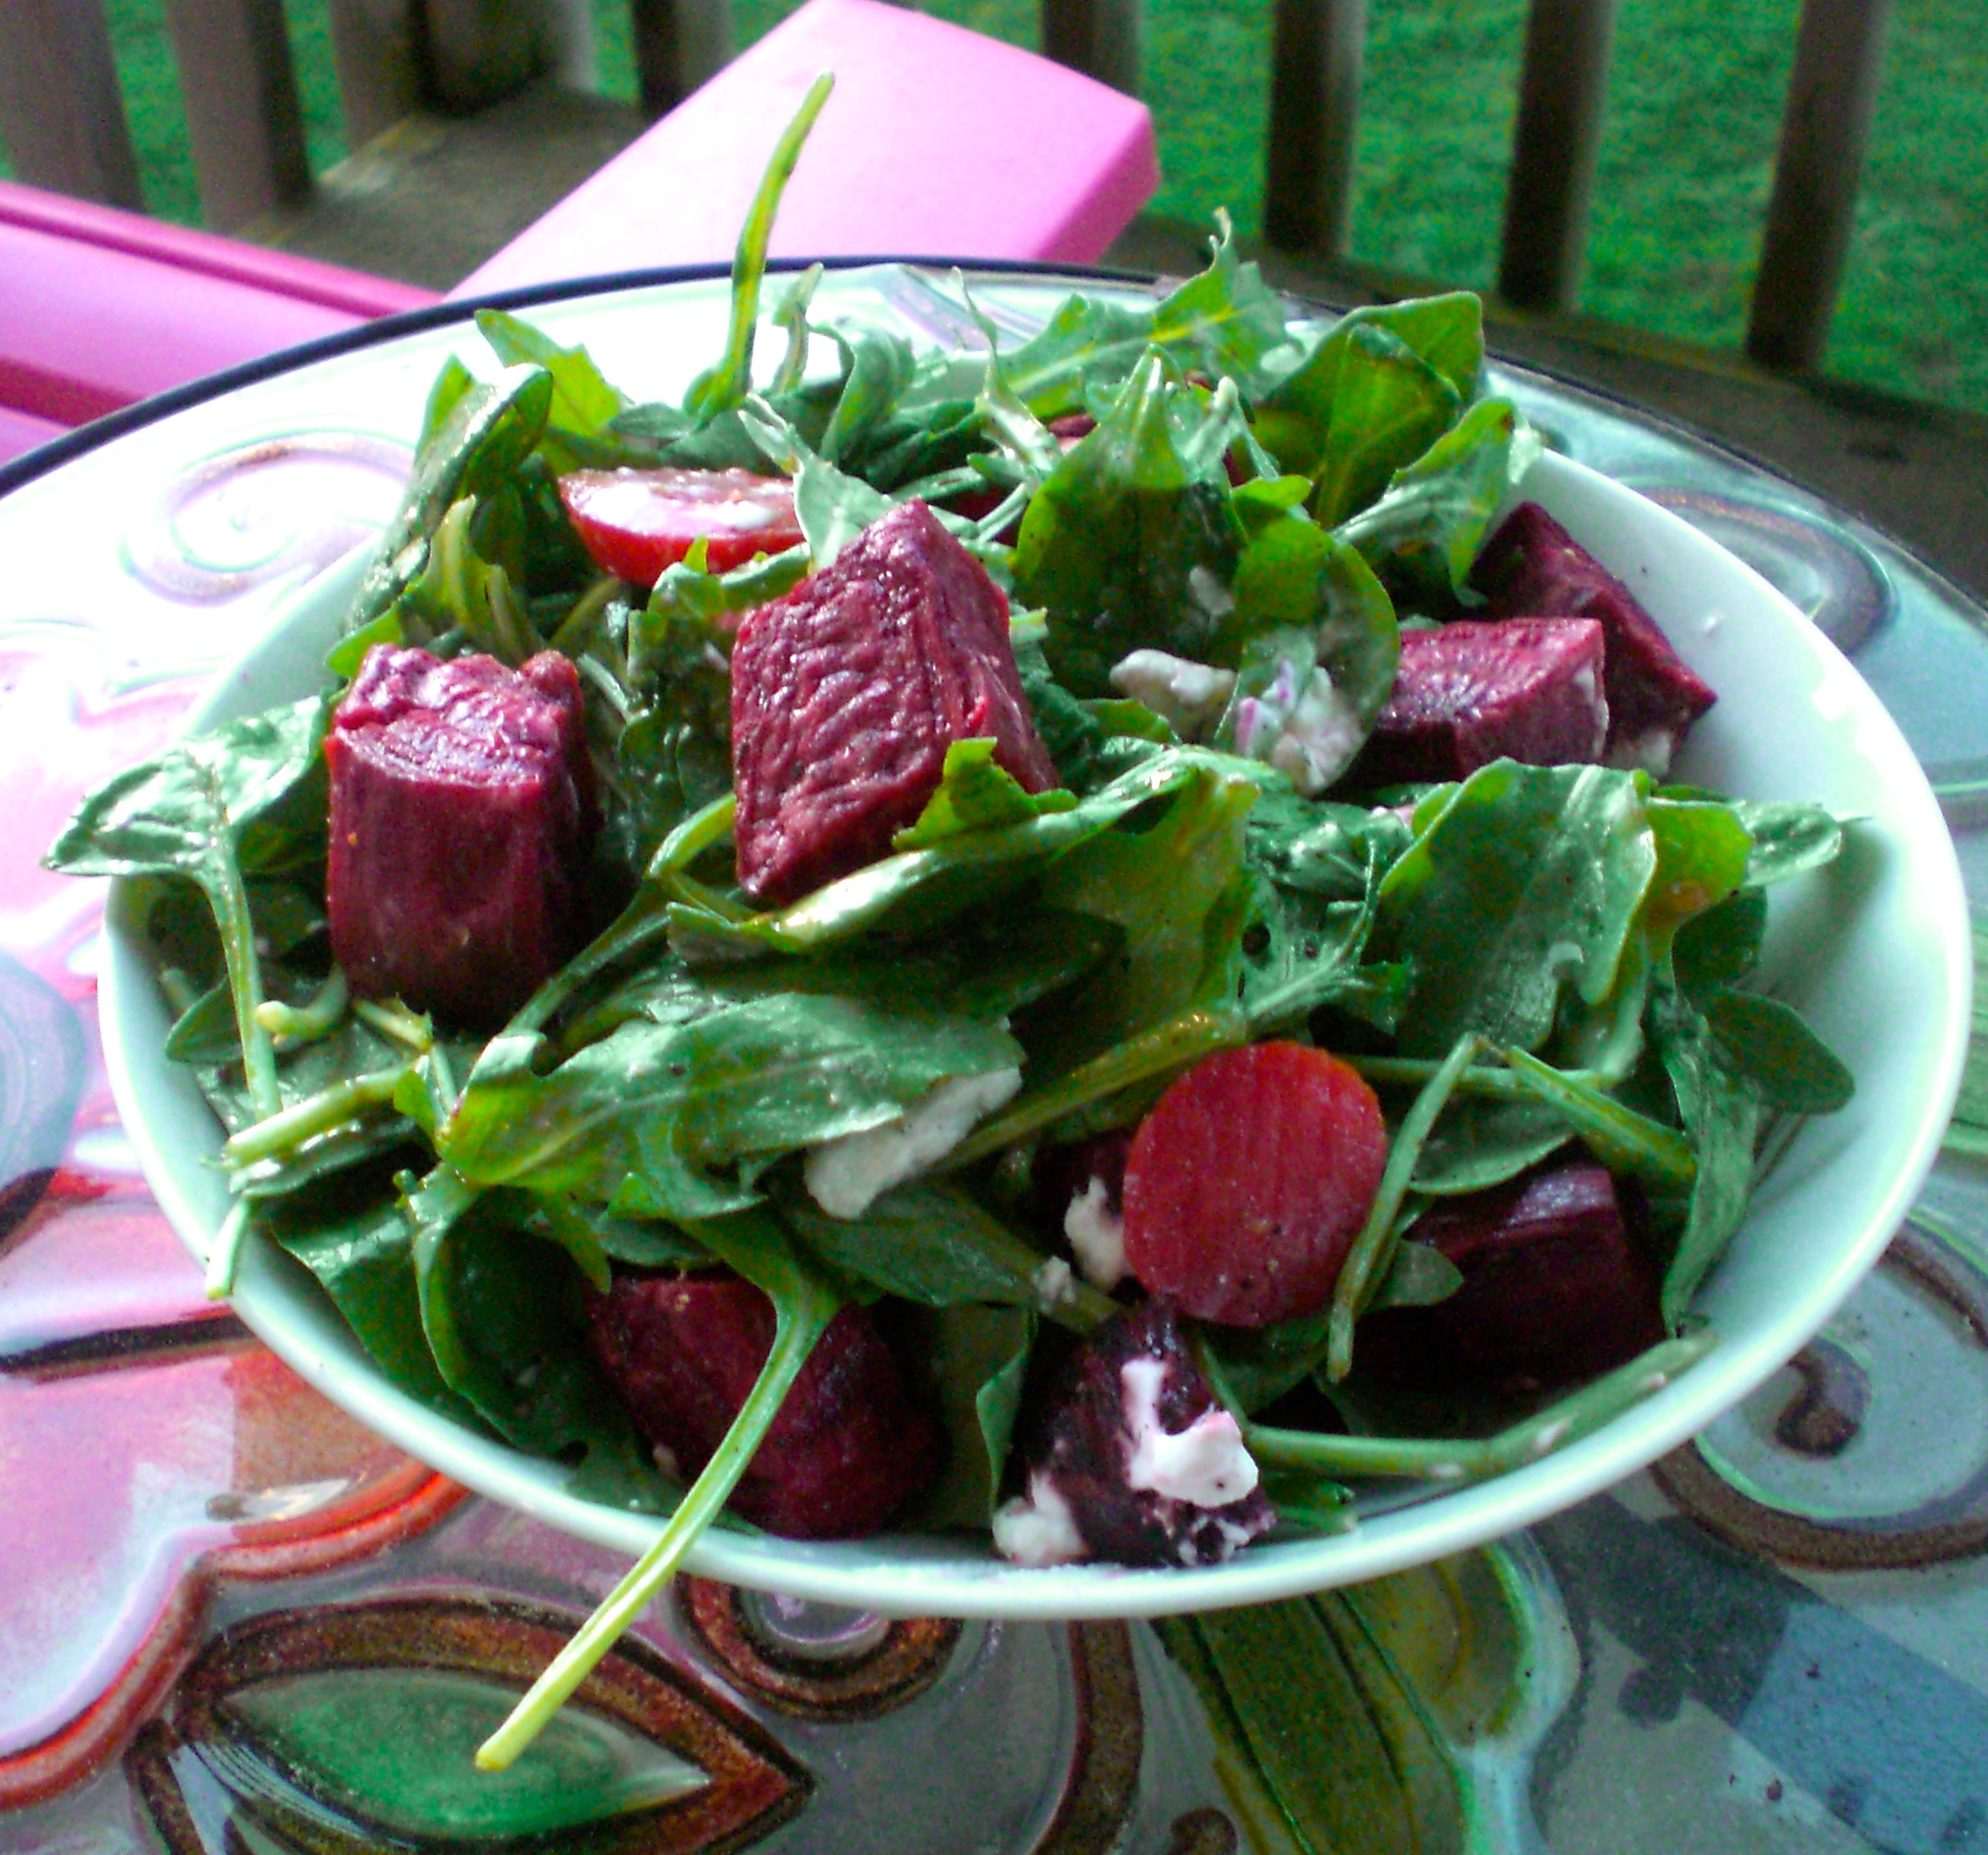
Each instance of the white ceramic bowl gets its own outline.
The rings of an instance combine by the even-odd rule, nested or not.
[[[1583,1499],[1668,1451],[1761,1383],[1820,1326],[1886,1245],[1934,1158],[1958,1085],[1969,1012],[1970,953],[1964,892],[1946,826],[1914,757],[1869,687],[1800,613],[1747,567],[1674,516],[1580,466],[1547,455],[1522,486],[1628,583],[1721,699],[1693,733],[1677,776],[1741,796],[1808,799],[1866,820],[1833,870],[1777,892],[1769,978],[1848,1060],[1859,1086],[1847,1111],[1806,1123],[1757,1195],[1742,1231],[1697,1300],[1721,1344],[1666,1389],[1576,1445],[1482,1484],[1379,1496],[1349,1534],[1259,1545],[1217,1569],[1150,1570],[1089,1566],[1026,1571],[998,1562],[983,1541],[895,1534],[855,1542],[815,1543],[711,1531],[693,1551],[689,1569],[717,1578],[887,1613],[1049,1618],[1156,1614],[1257,1601],[1365,1579],[1480,1543]],[[414,1455],[483,1493],[565,1529],[635,1555],[653,1539],[659,1522],[575,1499],[561,1469],[449,1423],[400,1393],[378,1373],[305,1269],[270,1246],[251,1245],[241,1263],[234,1304],[275,1352],[332,1399]],[[221,1133],[189,1074],[162,1055],[169,1018],[123,893],[113,895],[103,992],[103,1034],[119,1104],[156,1195],[191,1249],[203,1257],[229,1201],[214,1159]],[[357,560],[320,581],[214,686],[188,722],[201,729],[309,690],[359,573]]]

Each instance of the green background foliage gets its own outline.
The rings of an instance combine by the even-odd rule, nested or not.
[[[1797,0],[1627,0],[1619,11],[1582,312],[1667,336],[1732,349],[1742,336],[1792,50]],[[1829,357],[1829,371],[1848,380],[1988,413],[1988,42],[1977,0],[1898,0],[1846,288]],[[1372,0],[1351,249],[1357,258],[1450,285],[1487,288],[1494,278],[1524,15],[1523,0]],[[1159,130],[1164,179],[1155,210],[1199,222],[1226,204],[1247,238],[1259,225],[1271,0],[1147,0],[1145,87]],[[160,0],[108,0],[112,32],[151,211],[191,223],[198,213]],[[345,153],[323,0],[287,0],[314,167],[327,167]],[[928,0],[927,11],[1019,45],[1035,42],[1037,9],[1031,0]],[[627,11],[621,0],[594,0],[602,84],[610,94],[633,97]],[[737,40],[748,44],[792,11],[799,0],[734,0]]]

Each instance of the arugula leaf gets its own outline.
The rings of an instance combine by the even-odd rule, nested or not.
[[[857,1218],[845,1221],[821,1211],[800,1191],[790,1192],[781,1200],[782,1211],[806,1246],[845,1274],[904,1301],[936,1308],[962,1303],[985,1303],[1037,1308],[1077,1332],[1089,1332],[1114,1311],[1109,1298],[1078,1282],[1066,1300],[1045,1296],[1042,1272],[1048,1257],[1017,1234],[957,1184],[940,1180],[918,1180],[897,1187],[877,1199]]]
[[[717,992],[686,1000],[674,1022],[632,1019],[541,1073],[542,1036],[510,1030],[489,1044],[436,1144],[442,1158],[475,1185],[516,1183],[663,1217],[708,1215],[709,1206],[748,1203],[759,1195],[742,1180],[735,1185],[713,1173],[744,1158],[787,1152],[886,1123],[940,1079],[1018,1066],[1021,1048],[999,1026],[934,1011],[887,1012],[857,998],[777,992],[733,1002]]]
[[[1402,1055],[1437,1056],[1468,1029],[1495,1042],[1536,1051],[1553,1030],[1564,988],[1591,1006],[1609,996],[1658,864],[1641,776],[1592,767],[1537,768],[1498,761],[1459,785],[1440,788],[1416,810],[1415,842],[1386,875],[1379,897],[1378,950],[1409,964],[1414,979],[1399,1029]]]
[[[1466,581],[1493,516],[1508,491],[1520,481],[1545,447],[1538,435],[1509,402],[1495,399],[1480,401],[1415,461],[1397,471],[1379,499],[1338,525],[1336,533],[1357,547],[1380,576],[1447,601],[1480,602]]]
[[[941,1420],[949,1442],[940,1481],[918,1500],[904,1523],[927,1531],[958,1526],[983,1532],[988,1527],[999,1496],[1037,1329],[1034,1310],[1017,1305],[959,1303],[927,1310],[918,1324],[921,1355],[930,1361]]]
[[[1078,803],[1077,794],[1061,788],[1037,794],[1026,791],[994,758],[997,743],[989,738],[953,741],[947,749],[940,785],[914,823],[894,834],[892,847],[897,853],[923,848],[969,831],[998,827],[1051,813],[1073,810]]]
[[[628,400],[605,379],[584,346],[564,348],[535,327],[500,309],[485,308],[476,311],[476,324],[501,363],[508,366],[526,364],[544,368],[552,379],[553,392],[547,421],[552,429],[587,436],[598,433],[629,407]]]
[[[1075,445],[1029,504],[1016,545],[1012,569],[1019,598],[1047,612],[1048,663],[1062,683],[1077,697],[1106,695],[1111,668],[1135,647],[1157,648],[1204,662],[1234,610],[1229,589],[1242,542],[1221,461],[1235,416],[1220,394],[1212,400],[1173,379],[1156,353],[1142,364],[1094,430]]]
[[[554,380],[544,368],[529,365],[508,368],[495,382],[473,384],[453,401],[437,429],[421,445],[400,504],[385,528],[346,619],[347,632],[361,631],[384,615],[420,575],[426,563],[428,543],[447,512],[458,500],[501,489],[537,446],[549,420],[554,393]]]

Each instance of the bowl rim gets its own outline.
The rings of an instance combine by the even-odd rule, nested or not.
[[[1561,473],[1634,502],[1666,543],[1718,554],[1787,623],[1801,627],[1857,694],[1860,720],[1884,747],[1927,863],[1913,865],[1914,897],[1942,928],[1937,1043],[1920,1067],[1925,1108],[1898,1150],[1880,1207],[1790,1312],[1742,1346],[1729,1342],[1631,1413],[1552,1455],[1494,1478],[1366,1510],[1353,1531],[1258,1547],[1221,1567],[1135,1570],[1098,1564],[1026,1570],[930,1535],[884,1535],[917,1549],[885,1550],[876,1541],[816,1545],[717,1527],[699,1540],[684,1569],[729,1582],[877,1612],[1035,1620],[1144,1616],[1262,1601],[1369,1578],[1478,1545],[1585,1499],[1672,1449],[1758,1386],[1826,1321],[1887,1245],[1935,1158],[1964,1063],[1972,967],[1968,912],[1957,859],[1932,791],[1897,725],[1853,667],[1757,574],[1666,509],[1574,461],[1548,453],[1533,467],[1550,482]],[[387,1383],[371,1367],[298,1329],[277,1300],[268,1258],[251,1249],[234,1303],[243,1321],[310,1383],[418,1459],[502,1503],[601,1544],[637,1554],[662,1524],[657,1518],[615,1510],[562,1491],[563,1470],[457,1426]],[[100,989],[104,1051],[119,1113],[160,1205],[196,1257],[204,1256],[213,1222],[151,1116],[140,1111],[146,1049],[132,1041],[141,992],[152,984],[132,937],[133,880],[113,883]],[[182,725],[183,733],[220,718],[248,665],[306,617],[328,608],[370,546],[277,603],[266,631],[215,679]],[[506,293],[522,303],[573,300],[723,276],[723,267],[697,267],[695,273],[638,278],[601,292],[580,285]],[[393,319],[407,326],[336,348],[342,353],[458,319],[471,305]],[[1127,281],[1062,266],[990,267],[1027,280]],[[321,343],[289,363],[324,358]]]

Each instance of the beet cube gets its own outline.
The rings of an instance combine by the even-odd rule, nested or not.
[[[868,1310],[854,1303],[839,1311],[820,1338],[728,1503],[732,1512],[774,1533],[795,1538],[852,1538],[875,1532],[931,1478],[941,1451],[938,1425],[909,1395],[902,1372]],[[726,1270],[687,1274],[618,1274],[608,1294],[589,1299],[590,1339],[595,1356],[630,1409],[637,1427],[687,1482],[707,1465],[746,1399],[771,1349],[775,1317],[772,1303],[761,1290]]]
[[[1656,1273],[1633,1237],[1617,1183],[1606,1170],[1590,1161],[1549,1163],[1502,1187],[1437,1202],[1412,1229],[1411,1238],[1439,1249],[1464,1274],[1464,1284],[1446,1300],[1430,1308],[1386,1310],[1362,1320],[1356,1337],[1356,1364],[1387,1381],[1433,1385],[1467,1382],[1496,1388],[1554,1387],[1591,1378],[1625,1362],[1664,1337]]]
[[[959,740],[992,738],[998,763],[1029,791],[1047,790],[1059,783],[1023,696],[1009,638],[1006,598],[922,502],[894,509],[788,595],[751,612],[740,625],[731,659],[731,719],[738,877],[746,891],[762,905],[778,906],[887,854],[894,833],[913,822],[940,783],[947,747]]]
[[[1480,616],[1491,621],[1524,617],[1574,617],[1595,619],[1603,626],[1606,640],[1604,682],[1610,721],[1605,758],[1614,767],[1642,767],[1660,776],[1693,722],[1716,700],[1715,693],[1677,655],[1660,626],[1626,588],[1537,503],[1521,503],[1486,545],[1472,571],[1473,583],[1488,596]]]
[[[364,996],[398,995],[412,1007],[465,1025],[502,1021],[574,949],[583,928],[582,884],[595,818],[579,676],[568,657],[548,651],[515,671],[489,655],[441,660],[419,649],[375,646],[335,713],[326,741],[330,799],[328,905],[334,955],[355,991]]]
[[[1378,785],[1463,779],[1480,767],[1503,757],[1538,766],[1599,761],[1608,733],[1609,711],[1603,693],[1604,634],[1598,622],[1581,619],[1515,619],[1498,624],[1459,620],[1434,630],[1404,631],[1396,683],[1349,776],[1354,784]]]
[[[1276,1525],[1276,1512],[1262,1490],[1234,1418],[1222,1410],[1184,1345],[1171,1304],[1156,1298],[1110,1318],[1076,1349],[1035,1406],[1016,1455],[1021,1490],[996,1514],[997,1549],[1019,1563],[1041,1565],[1098,1558],[1128,1565],[1198,1565],[1221,1563]]]

